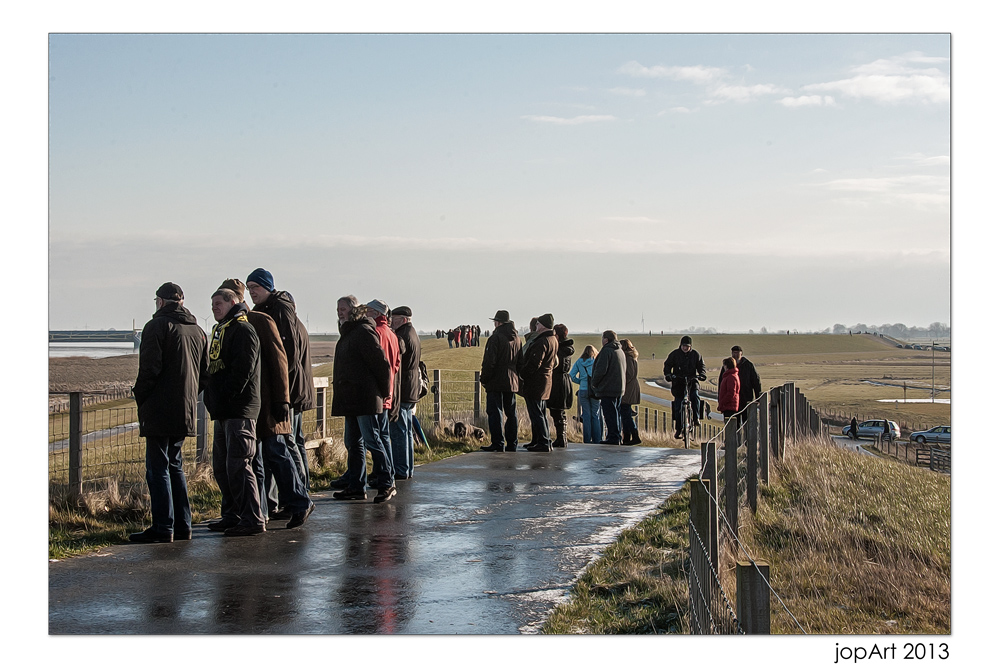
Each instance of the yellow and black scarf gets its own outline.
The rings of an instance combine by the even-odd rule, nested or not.
[[[221,357],[222,342],[227,328],[235,321],[248,321],[245,311],[236,316],[214,326],[212,332],[212,339],[209,352],[210,365],[209,366],[209,373],[214,374],[226,367]]]

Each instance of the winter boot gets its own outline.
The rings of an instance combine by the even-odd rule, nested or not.
[[[565,448],[567,443],[565,436],[567,421],[564,410],[559,417],[553,419],[556,433],[556,438],[552,443],[552,447],[557,448]]]

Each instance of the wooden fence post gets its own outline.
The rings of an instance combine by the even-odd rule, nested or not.
[[[725,513],[727,522],[733,535],[738,536],[738,469],[738,452],[739,434],[737,430],[736,420],[732,418],[726,422],[724,436],[724,477]]]
[[[746,433],[747,468],[747,497],[749,506],[752,512],[756,515],[758,502],[758,410],[752,405],[747,408],[748,413],[744,429]]]
[[[79,500],[83,494],[83,469],[82,436],[83,425],[82,414],[82,392],[70,392],[69,437],[69,492],[74,499]]]
[[[737,563],[737,589],[736,594],[737,616],[740,626],[746,634],[770,634],[770,592],[768,584],[769,580],[769,564],[765,562],[757,562],[756,566],[748,562],[742,561]]]
[[[704,467],[704,475],[709,481],[709,493],[711,505],[709,515],[709,543],[705,546],[709,547],[712,566],[717,572],[719,565],[719,534],[718,519],[719,515],[718,498],[717,443],[710,440],[706,445],[706,461]]]
[[[208,415],[204,400],[204,392],[198,394],[196,413],[196,458],[197,462],[202,463],[209,461],[208,446]]]
[[[440,426],[442,419],[442,385],[440,371],[439,369],[434,369],[433,372],[434,394],[434,421],[436,425]]]
[[[474,392],[474,419],[477,423],[480,419],[481,413],[481,394],[480,371],[474,371],[474,383],[475,387]]]
[[[647,433],[649,429],[649,408],[645,406],[644,411],[644,424],[643,428]]]
[[[770,435],[770,428],[769,393],[765,392],[758,398],[758,451],[760,458],[760,480],[762,484],[769,485]]]

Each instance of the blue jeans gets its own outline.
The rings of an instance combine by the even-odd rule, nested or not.
[[[505,441],[508,448],[516,448],[518,437],[518,418],[516,410],[516,395],[511,392],[487,392],[487,400],[486,407],[491,440],[491,446],[498,447],[503,446]]]
[[[304,487],[308,493],[309,487],[309,468],[307,451],[305,445],[306,441],[303,429],[302,411],[297,410],[291,410],[291,436],[288,436],[293,439],[297,455],[299,466],[303,480]]]
[[[395,422],[390,422],[389,427],[391,446],[391,456],[394,472],[394,478],[399,479],[406,479],[412,477],[413,473],[414,447],[414,440],[412,419],[415,403],[402,402],[400,406],[399,416]]]
[[[638,430],[636,422],[634,418],[633,409],[634,405],[632,404],[621,403],[619,407],[619,411],[623,436],[627,436],[631,433],[638,437]]]
[[[184,436],[147,436],[146,441],[146,480],[149,491],[153,529],[159,533],[191,533],[191,516],[185,476],[183,471],[181,448],[184,442]]]
[[[622,440],[621,434],[620,397],[608,398],[610,397],[601,397],[600,402],[607,431],[607,435],[606,440],[608,444],[620,444]]]
[[[372,476],[373,487],[380,489],[388,488],[394,485],[393,470],[388,452],[390,445],[387,414],[383,413],[378,415],[346,416],[344,438],[348,456],[348,468],[346,473],[350,490],[364,490],[368,480],[366,468],[365,451],[371,453],[373,465]]]
[[[600,403],[599,399],[594,398],[589,395],[589,390],[581,389],[578,396],[581,409],[581,418],[583,433],[583,439],[584,443],[593,443],[600,442],[603,438],[603,422]]]
[[[265,466],[278,489],[278,496],[281,507],[292,512],[303,512],[307,510],[311,502],[306,489],[303,484],[299,463],[292,456],[290,450],[296,450],[296,446],[289,442],[287,435],[275,435],[266,438],[258,443],[263,452]]]
[[[539,444],[551,447],[551,441],[549,436],[548,419],[545,413],[546,407],[546,400],[536,400],[525,398],[525,402],[531,426],[533,444]]]

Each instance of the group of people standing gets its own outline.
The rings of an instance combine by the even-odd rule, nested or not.
[[[229,537],[263,534],[269,521],[284,520],[288,529],[302,526],[316,507],[309,497],[309,468],[302,423],[303,412],[316,407],[308,331],[296,314],[294,298],[287,292],[276,290],[272,274],[261,267],[250,273],[245,283],[233,277],[225,280],[210,298],[215,325],[208,337],[184,304],[184,293],[176,283],[163,283],[155,294],[156,311],[141,333],[138,374],[133,390],[138,410],[139,432],[146,440],[146,478],[150,496],[152,527],[128,537],[133,543],[166,542],[191,539],[191,514],[181,456],[184,439],[196,435],[198,395],[201,391],[214,427],[212,468],[221,493],[221,518],[208,527]],[[348,453],[348,471],[333,484],[336,499],[365,499],[367,484],[376,489],[375,502],[385,502],[396,494],[395,482],[413,475],[413,410],[421,395],[420,340],[411,322],[412,311],[404,305],[392,310],[380,299],[361,306],[354,295],[340,298],[337,309],[341,336],[335,351],[332,415],[345,417],[345,443]],[[370,483],[366,476],[365,451],[372,452],[374,467]],[[251,310],[244,299],[247,292],[254,306]]]
[[[480,340],[481,328],[477,325],[462,325],[449,330],[436,330],[436,338],[447,338],[449,344],[449,348],[468,347],[480,346]]]

